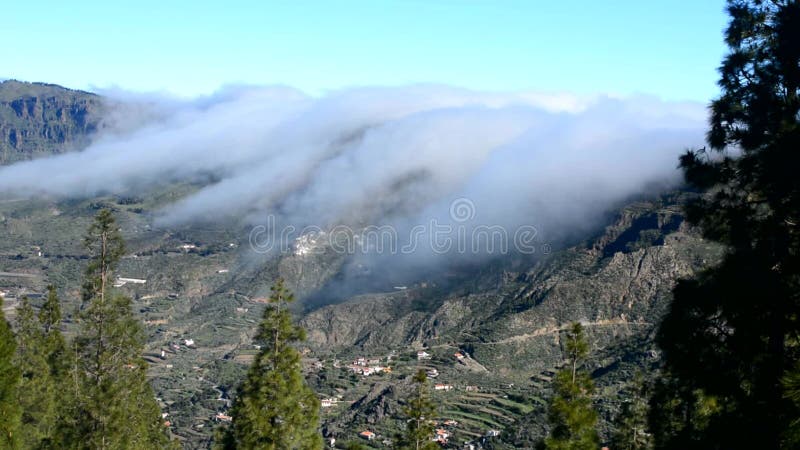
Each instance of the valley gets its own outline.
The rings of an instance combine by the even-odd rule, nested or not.
[[[80,279],[87,259],[81,247],[82,235],[98,209],[107,208],[114,212],[128,246],[117,273],[116,289],[132,298],[135,311],[146,327],[148,374],[171,431],[188,448],[209,447],[215,428],[225,422],[232,398],[256,350],[252,341],[270,285],[280,276],[301,298],[295,312],[309,338],[301,347],[306,378],[323,401],[322,432],[327,440],[360,442],[374,448],[384,448],[402,428],[399,416],[413,373],[420,368],[427,370],[438,387],[433,395],[440,424],[452,443],[477,442],[489,448],[515,448],[531,445],[546,434],[546,400],[550,395],[552,377],[564,362],[562,338],[570,322],[583,323],[592,349],[588,365],[599,388],[595,403],[601,414],[601,435],[608,439],[609,423],[619,411],[618,392],[626,387],[634,372],[651,373],[659,367],[659,352],[653,343],[654,330],[668,307],[674,280],[692,275],[721,256],[719,247],[703,240],[685,224],[679,207],[690,194],[677,192],[628,201],[606,215],[606,222],[589,238],[558,243],[551,254],[506,256],[418,279],[409,286],[392,286],[347,297],[326,297],[325,290],[340,277],[347,260],[328,247],[260,257],[250,249],[248,224],[234,221],[170,227],[158,225],[158,209],[203,187],[204,181],[168,184],[131,195],[94,196],[83,200],[6,198],[0,204],[0,282],[8,317],[13,320],[16,301],[26,295],[36,304],[50,283],[56,287],[64,304],[67,336],[71,331],[71,318],[79,306]],[[390,372],[359,374],[371,366],[390,367]],[[19,86],[6,82],[0,88],[21,95]],[[367,430],[376,436],[368,440],[359,434]],[[93,98],[73,100],[76,108]],[[51,145],[64,149],[66,144],[57,140]]]

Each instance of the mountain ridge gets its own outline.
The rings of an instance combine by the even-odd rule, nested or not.
[[[466,440],[490,429],[504,429],[495,448],[530,448],[547,432],[545,404],[553,371],[563,364],[562,333],[569,322],[583,321],[593,351],[588,364],[601,390],[596,399],[604,437],[619,407],[618,394],[638,369],[650,374],[659,364],[653,334],[670,301],[672,284],[714,262],[721,249],[701,238],[684,220],[680,207],[692,194],[678,192],[631,202],[608,215],[608,220],[590,237],[557,248],[536,260],[512,256],[458,269],[457,277],[447,283],[425,274],[405,288],[387,292],[371,291],[297,312],[310,337],[303,347],[307,379],[321,396],[345,399],[322,416],[325,435],[357,440],[357,432],[367,426],[389,438],[402,425],[396,417],[409,388],[409,375],[418,367],[438,370],[437,382],[455,386],[455,390],[436,394],[442,418],[458,418],[464,424],[455,435]],[[0,271],[35,274],[36,278],[0,278],[1,289],[16,293],[42,292],[47,283],[57,284],[67,312],[77,306],[83,263],[80,237],[98,208],[112,208],[128,244],[128,253],[120,263],[119,276],[147,279],[145,284],[128,284],[118,288],[133,298],[135,310],[146,325],[149,374],[164,411],[169,413],[173,432],[189,448],[209,447],[216,413],[225,411],[253,352],[253,334],[270,284],[280,276],[304,299],[322,291],[347,268],[343,256],[329,250],[306,256],[290,253],[263,260],[247,256],[247,236],[240,223],[219,229],[184,228],[162,229],[153,226],[154,210],[197,189],[189,183],[155,187],[132,196],[107,196],[78,200],[42,199],[0,202],[0,226],[6,238],[0,246]],[[23,150],[3,148],[6,163],[78,149],[102,126],[103,97],[47,85],[14,82],[6,86],[6,103],[0,106],[0,130],[21,129],[20,122],[38,139]],[[367,356],[379,357],[394,367],[394,373],[357,377],[342,361]],[[416,360],[417,350],[430,351],[432,360]],[[29,92],[10,98],[11,88]],[[63,125],[72,131],[62,135],[54,131]],[[76,116],[68,113],[72,105],[82,112]],[[463,352],[465,360],[455,360],[454,352]],[[180,343],[188,339],[195,343],[191,348]]]
[[[90,136],[99,129],[103,109],[103,98],[93,93],[69,89],[54,84],[42,83],[30,83],[13,80],[0,81],[0,163],[7,164],[77,149],[88,144]]]

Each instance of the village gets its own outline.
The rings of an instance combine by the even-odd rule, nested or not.
[[[336,388],[337,394],[322,397],[323,419],[335,417],[342,412],[339,408],[353,408],[368,399],[376,389],[387,383],[406,378],[416,370],[423,369],[427,375],[432,397],[437,409],[437,417],[432,418],[434,433],[429,438],[444,448],[455,448],[470,450],[483,448],[488,440],[497,438],[502,434],[503,422],[493,418],[491,402],[497,398],[510,404],[516,403],[497,394],[495,387],[483,388],[478,384],[444,381],[453,378],[454,370],[470,371],[466,368],[471,356],[460,350],[444,353],[430,349],[395,351],[380,356],[357,356],[345,363],[337,358],[327,361],[315,360],[308,365],[311,371],[335,370],[350,374],[352,382],[350,389]],[[368,419],[362,428],[357,430],[357,440],[371,448],[390,448],[394,443],[393,420],[370,423]],[[336,445],[353,438],[349,433],[339,434],[332,433],[326,437],[329,448],[342,448]],[[472,402],[476,402],[475,412],[462,411],[459,406],[469,410]],[[497,415],[507,419],[509,414],[504,414],[497,408]]]
[[[212,248],[195,241],[173,241],[125,255],[112,285],[132,297],[149,335],[145,356],[162,414],[163,425],[191,439],[204,440],[218,427],[233,420],[230,411],[235,385],[260,349],[259,345],[246,340],[235,346],[226,345],[242,329],[253,329],[258,323],[262,305],[268,302],[266,293],[256,294],[234,288],[206,300],[210,314],[228,317],[231,323],[213,329],[191,326],[177,318],[183,315],[175,309],[186,307],[187,288],[168,275],[191,266],[196,277],[211,286],[221,285],[236,275],[236,268],[227,252],[235,243]],[[360,442],[370,448],[389,448],[396,438],[399,416],[362,420],[364,404],[384,385],[402,382],[420,368],[425,370],[437,411],[434,433],[429,437],[444,448],[480,449],[488,442],[501,436],[504,428],[512,423],[519,414],[530,409],[530,405],[506,396],[507,387],[488,374],[466,351],[455,346],[451,348],[398,348],[379,355],[316,356],[306,348],[303,353],[307,375],[319,395],[323,422],[336,422],[339,416],[351,417],[351,422],[334,426],[325,439],[331,448],[345,448],[347,442]],[[46,288],[36,270],[8,272],[2,294],[6,299],[3,309],[12,320],[16,306],[24,296],[38,303],[46,294]],[[21,263],[36,262],[82,266],[81,260],[65,255],[62,248],[36,246],[25,252]],[[388,287],[401,293],[418,287],[397,285]],[[221,359],[235,363],[227,367],[217,363]],[[72,289],[70,298],[76,298],[78,291]],[[150,269],[156,263],[163,271]]]

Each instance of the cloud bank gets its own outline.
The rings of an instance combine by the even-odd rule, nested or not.
[[[702,104],[666,102],[647,96],[624,98],[562,94],[477,92],[443,86],[413,86],[393,88],[360,88],[337,91],[322,97],[310,97],[289,87],[242,87],[225,89],[210,97],[188,101],[112,93],[116,106],[108,120],[115,125],[82,151],[14,164],[0,169],[0,194],[19,196],[84,197],[110,193],[125,193],[172,181],[211,180],[196,192],[158,211],[158,223],[174,226],[230,216],[257,223],[267,214],[275,214],[282,224],[328,228],[335,225],[391,224],[405,229],[434,217],[447,222],[452,199],[465,197],[474,203],[476,222],[509,227],[535,223],[545,233],[579,228],[619,201],[652,186],[678,183],[677,157],[686,147],[702,145],[706,111]]]

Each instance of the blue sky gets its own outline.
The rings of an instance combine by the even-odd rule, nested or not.
[[[482,90],[524,90],[627,94],[650,93],[671,100],[707,101],[716,95],[716,69],[723,55],[722,32],[727,21],[722,0],[560,0],[479,0],[225,1],[140,0],[136,1],[10,1],[3,5],[3,24],[0,30],[0,77],[33,81],[46,81],[84,89],[115,87],[139,91],[168,91],[185,97],[210,93],[224,84],[287,84],[314,94],[349,86],[441,83]]]

